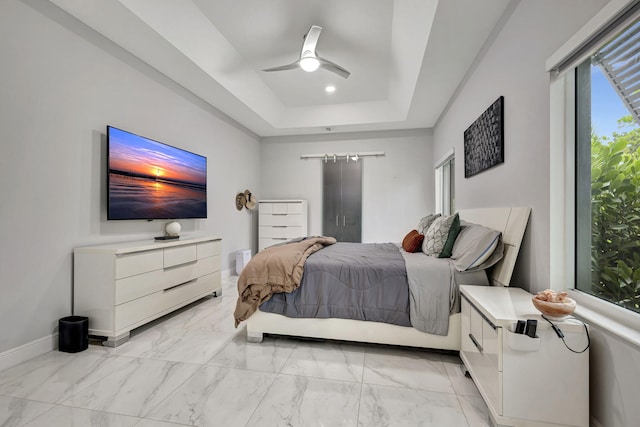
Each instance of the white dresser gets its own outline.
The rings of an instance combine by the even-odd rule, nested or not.
[[[461,286],[462,301],[461,306],[461,348],[460,355],[486,403],[495,424],[510,426],[589,426],[589,349],[579,354],[569,350],[553,330],[550,324],[542,318],[531,302],[532,295],[521,289],[490,286]],[[555,322],[562,332],[568,346],[577,352],[587,347],[587,336],[583,323],[569,317],[566,321]],[[512,328],[515,321],[535,318],[538,322],[536,338],[531,338],[526,335],[513,333]]]
[[[259,251],[274,244],[280,243],[293,238],[308,236],[308,206],[306,200],[261,200],[259,203]]]
[[[201,237],[159,242],[152,240],[120,243],[74,248],[74,314],[89,317],[89,334],[108,337],[103,345],[116,346],[128,339],[130,331],[146,323],[210,294],[221,295],[221,280],[220,263],[221,239],[214,237]]]

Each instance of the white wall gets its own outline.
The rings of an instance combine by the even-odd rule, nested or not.
[[[0,128],[2,133],[0,152],[0,353],[54,333],[59,318],[70,314],[72,293],[72,249],[77,246],[152,237],[163,233],[164,221],[106,221],[105,192],[106,183],[105,126],[110,124],[208,157],[208,220],[182,220],[183,234],[209,234],[223,237],[222,269],[232,268],[233,250],[251,246],[251,216],[245,212],[237,212],[234,206],[235,194],[247,188],[259,190],[259,141],[257,137],[117,47],[46,2],[25,2],[7,0],[0,2]]]
[[[547,289],[549,280],[549,148],[549,78],[544,66],[546,59],[605,4],[605,0],[578,0],[564,1],[543,0],[515,2],[517,6],[503,28],[478,62],[474,70],[434,129],[434,158],[438,158],[454,145],[456,153],[456,208],[512,206],[528,206],[533,209],[512,283],[532,291]],[[463,141],[464,130],[501,95],[504,96],[505,119],[504,163],[470,178],[464,178]]]
[[[549,133],[549,77],[545,70],[545,61],[555,51],[607,2],[600,0],[576,0],[559,2],[551,0],[517,2],[512,15],[476,64],[475,68],[434,129],[434,158],[438,158],[451,147],[452,140],[457,153],[463,153],[462,133],[498,96],[505,95],[505,163],[468,179],[464,179],[462,155],[458,157],[456,176],[456,200],[458,208],[521,205],[532,207],[532,215],[512,283],[534,292],[547,288],[549,281]],[[591,418],[595,426],[631,427],[636,425],[640,416],[637,397],[640,392],[639,349],[592,325],[591,331],[590,372]]]
[[[640,349],[618,338],[597,326],[591,325],[590,374],[590,397],[592,418],[598,423],[597,427],[619,426],[624,427],[637,427],[640,419],[640,405],[638,405],[638,396],[640,396]]]
[[[416,227],[419,219],[434,210],[434,177],[430,130],[410,130],[406,131],[353,133],[291,137],[272,137],[263,139],[261,149],[261,199],[294,198],[306,199],[309,203],[309,235],[322,235],[322,159],[300,159],[301,154],[310,154],[379,151],[385,151],[385,157],[367,157],[363,160],[363,207],[362,242],[400,242],[407,232]]]

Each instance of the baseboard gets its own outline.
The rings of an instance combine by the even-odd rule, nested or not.
[[[58,341],[58,333],[57,333],[35,340],[31,342],[0,353],[0,372],[9,368],[53,350],[57,349]]]

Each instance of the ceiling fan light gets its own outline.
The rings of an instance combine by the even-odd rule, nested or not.
[[[302,69],[307,72],[312,72],[318,69],[320,64],[320,63],[317,58],[313,57],[305,57],[300,60],[299,64]]]

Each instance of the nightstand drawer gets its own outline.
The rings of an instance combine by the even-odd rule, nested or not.
[[[470,333],[469,331],[470,338],[480,352],[484,351],[483,350],[483,319],[479,312],[473,307],[471,307],[470,312]]]

